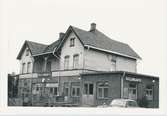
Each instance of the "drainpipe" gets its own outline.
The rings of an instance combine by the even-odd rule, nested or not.
[[[123,72],[123,74],[121,78],[121,98],[125,97],[124,96],[124,82],[125,72]]]

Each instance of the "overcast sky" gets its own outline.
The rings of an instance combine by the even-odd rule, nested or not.
[[[2,0],[0,4],[1,4],[1,29],[1,36],[2,40],[0,43],[1,50],[3,54],[1,62],[2,66],[2,72],[14,72],[19,73],[19,63],[16,58],[25,40],[33,41],[45,44],[50,44],[58,39],[59,32],[65,32],[70,25],[72,25],[85,30],[89,30],[91,22],[97,23],[97,29],[101,31],[108,36],[113,39],[129,44],[142,58],[142,60],[138,62],[138,72],[141,73],[158,76],[165,80],[166,73],[165,71],[167,62],[165,61],[166,55],[166,27],[166,0],[81,0],[15,0]]]

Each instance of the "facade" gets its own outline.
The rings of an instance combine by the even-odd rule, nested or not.
[[[89,32],[72,26],[69,27],[65,33],[60,33],[58,40],[49,45],[46,45],[29,41],[25,41],[19,53],[17,58],[20,62],[19,86],[18,95],[23,102],[27,105],[52,105],[57,106],[64,104],[64,105],[91,106],[95,106],[101,103],[100,100],[95,99],[95,97],[89,96],[84,94],[84,82],[95,82],[99,79],[98,76],[102,76],[101,78],[105,77],[109,81],[116,83],[120,83],[116,85],[114,83],[112,87],[118,89],[120,93],[114,92],[112,94],[113,97],[110,96],[110,101],[114,98],[122,98],[126,97],[120,92],[125,88],[120,88],[119,84],[122,83],[121,78],[122,72],[130,72],[140,78],[147,78],[151,82],[159,78],[155,77],[150,78],[157,78],[152,80],[146,76],[142,77],[141,75],[137,74],[137,60],[141,59],[139,55],[128,45],[124,43],[113,40],[108,37],[98,30],[96,28],[96,24],[92,23]],[[96,88],[94,84],[86,85],[88,90],[91,88],[94,90],[88,92],[95,93],[98,91],[94,87]],[[102,89],[103,94],[106,89]],[[115,72],[119,73],[116,75],[113,73]],[[105,76],[103,75],[108,75],[109,72],[110,76]],[[138,100],[138,97],[134,98]],[[113,78],[114,74],[116,77]],[[155,86],[158,87],[158,84]],[[89,100],[86,98],[90,98]],[[158,96],[158,89],[157,94]]]

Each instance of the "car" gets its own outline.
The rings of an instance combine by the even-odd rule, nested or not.
[[[138,107],[138,105],[136,101],[131,99],[116,99],[112,100],[112,101],[109,106],[112,107],[125,107],[123,108],[132,107]]]
[[[129,107],[134,108],[138,108],[139,107],[136,101],[131,99],[113,99],[109,105],[106,105],[106,103],[103,103],[102,105],[96,106],[99,108],[114,107],[125,108]]]

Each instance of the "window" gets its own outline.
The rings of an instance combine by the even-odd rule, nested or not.
[[[50,94],[55,95],[59,94],[58,93],[58,91],[57,87],[53,87],[55,88],[50,88]]]
[[[94,85],[90,83],[86,83],[85,85],[84,83],[84,94],[91,95],[93,95],[93,89]]]
[[[98,98],[108,98],[109,96],[109,86],[108,82],[99,82],[97,85],[97,90],[98,88],[97,94]]]
[[[117,60],[113,59],[111,61],[111,71],[116,71],[116,61]]]
[[[128,91],[129,97],[129,99],[137,99],[137,85],[135,83],[131,83],[130,82]]]
[[[71,38],[70,41],[70,47],[74,46],[75,44],[75,38]]]
[[[72,86],[72,96],[75,97],[79,97],[80,95],[80,90],[79,86]]]
[[[74,55],[73,58],[73,68],[76,69],[78,68],[79,64],[79,55],[77,54],[78,55]]]
[[[146,86],[146,91],[145,89],[146,93],[147,100],[153,100],[153,86],[149,85],[150,86]]]
[[[29,49],[26,49],[26,56],[29,56]]]
[[[27,67],[27,73],[30,73],[31,71],[31,62],[28,62]]]
[[[69,59],[70,57],[69,56],[65,56],[64,61],[64,70],[68,70],[69,68]]]
[[[22,65],[22,73],[26,73],[26,64],[24,62]]]
[[[69,92],[68,88],[65,88],[64,93],[65,96],[68,96],[68,90]]]

